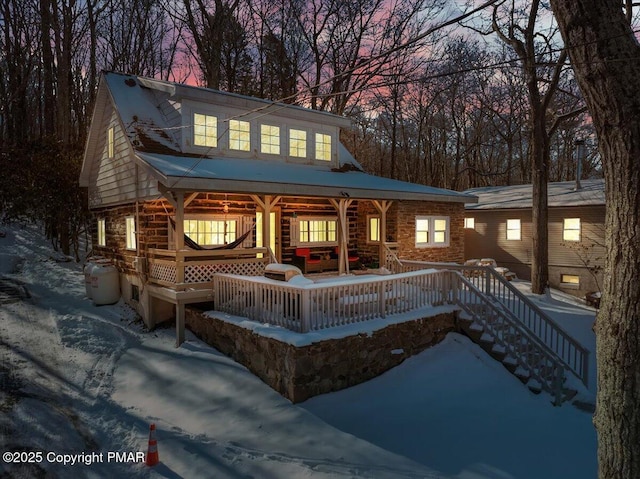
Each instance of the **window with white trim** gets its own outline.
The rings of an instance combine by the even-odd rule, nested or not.
[[[193,142],[195,146],[213,147],[217,147],[217,117],[210,115],[194,113],[193,118]]]
[[[416,216],[416,239],[415,244],[417,248],[434,247],[445,247],[449,245],[449,217],[421,216]]]
[[[230,243],[237,239],[238,227],[238,218],[210,217],[212,218],[184,219],[184,234],[199,245],[204,246],[222,245]]]
[[[97,246],[102,247],[106,246],[106,220],[103,218],[97,220]]]
[[[292,246],[333,246],[337,245],[337,226],[338,224],[337,217],[301,217],[297,218],[292,218],[291,225],[291,242]]]
[[[114,129],[115,128],[112,127],[108,128],[107,137],[107,154],[109,159],[110,159],[114,158],[115,152],[115,146]]]
[[[468,218],[464,218],[464,228],[467,229],[475,229],[475,218],[471,217],[466,217]]]
[[[319,133],[315,133],[315,160],[330,161],[331,159],[331,136],[327,134]]]
[[[234,120],[233,119],[229,121],[229,148],[233,150],[246,151],[250,151],[250,124],[248,121]]]
[[[368,216],[367,221],[367,242],[372,243],[376,243],[380,242],[380,216]]]
[[[305,130],[293,129],[289,129],[289,152],[290,156],[295,157],[307,157],[307,133]]]
[[[578,242],[581,238],[581,225],[580,218],[565,218],[563,221],[563,241],[573,241]]]
[[[521,219],[507,219],[506,224],[506,240],[521,240]]]
[[[136,250],[136,237],[135,218],[132,216],[125,218],[125,223],[126,229],[125,227],[126,243],[126,249],[131,250]]]
[[[574,286],[578,287],[580,283],[580,277],[576,275],[566,274],[561,274],[561,284],[564,286]]]
[[[280,155],[280,127],[266,124],[261,125],[260,137],[261,153]]]

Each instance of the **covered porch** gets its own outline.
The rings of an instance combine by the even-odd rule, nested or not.
[[[184,339],[184,304],[216,301],[216,275],[226,274],[261,278],[267,263],[293,263],[298,249],[307,249],[322,260],[320,270],[333,269],[339,276],[347,275],[355,264],[352,252],[367,258],[379,268],[387,267],[390,246],[394,245],[408,259],[454,261],[463,259],[462,220],[465,202],[476,201],[474,196],[365,174],[349,154],[341,151],[341,168],[331,168],[272,161],[259,161],[251,159],[199,158],[137,152],[135,159],[141,167],[155,177],[162,200],[143,201],[136,209],[136,223],[139,227],[138,255],[144,264],[144,287],[151,303],[157,300],[175,306],[178,346]],[[443,225],[440,231],[416,231],[419,220],[429,229],[437,220]],[[208,245],[202,250],[194,250],[187,245],[185,239]],[[154,303],[145,308],[153,324]],[[154,212],[147,215],[143,210],[155,201]],[[154,230],[147,234],[145,228]]]
[[[314,257],[322,257],[323,272],[346,278],[350,274],[354,263],[350,261],[350,252],[359,250],[359,236],[357,220],[357,200],[349,198],[291,197],[280,195],[247,195],[207,192],[167,191],[163,193],[168,206],[164,206],[168,219],[166,247],[152,247],[144,249],[145,289],[148,303],[146,310],[151,318],[162,309],[167,310],[167,303],[173,305],[176,321],[176,344],[180,345],[184,340],[184,323],[185,305],[195,303],[216,302],[215,291],[222,286],[215,278],[224,275],[263,279],[266,265],[274,263],[296,263],[295,254],[301,245],[312,251]],[[212,218],[224,218],[225,232],[230,221],[236,222],[238,229],[229,239],[234,240],[244,228],[245,240],[231,248],[224,245],[194,249],[187,226],[194,215],[201,219]],[[383,240],[391,235],[387,230],[386,215],[392,200],[367,200],[370,208],[374,208],[379,213],[377,224],[380,229],[374,234],[381,239],[376,245],[375,266],[382,269],[393,254],[391,248],[398,245]],[[318,220],[323,225],[332,220],[329,232],[306,232],[305,218],[325,218]],[[308,236],[328,234],[324,241],[303,243],[299,237],[301,228]],[[140,218],[137,223],[144,224],[145,220]],[[195,241],[199,235],[191,235]]]

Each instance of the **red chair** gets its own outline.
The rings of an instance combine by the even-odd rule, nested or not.
[[[312,255],[310,248],[296,248],[293,260],[293,264],[300,268],[304,274],[311,272],[322,271],[322,261],[321,257],[316,255]]]
[[[355,268],[359,266],[359,257],[357,252],[355,251],[348,251],[348,255],[349,267],[351,268]],[[334,252],[335,250],[335,255],[338,259],[339,257],[339,252],[340,250],[338,246],[336,246]]]

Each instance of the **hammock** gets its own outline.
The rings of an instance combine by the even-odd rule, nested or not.
[[[254,221],[254,225],[242,235],[232,242],[227,244],[207,247],[200,245],[193,240],[188,235],[184,234],[184,244],[190,248],[196,250],[219,250],[234,249],[243,243],[251,233],[256,225]],[[172,227],[175,232],[175,222],[173,218],[169,217]]]

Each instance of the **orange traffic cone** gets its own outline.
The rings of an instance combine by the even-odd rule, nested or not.
[[[148,450],[146,460],[146,466],[152,466],[156,465],[159,461],[159,456],[157,447],[157,443],[155,435],[155,424],[151,424],[150,429],[148,445]]]

